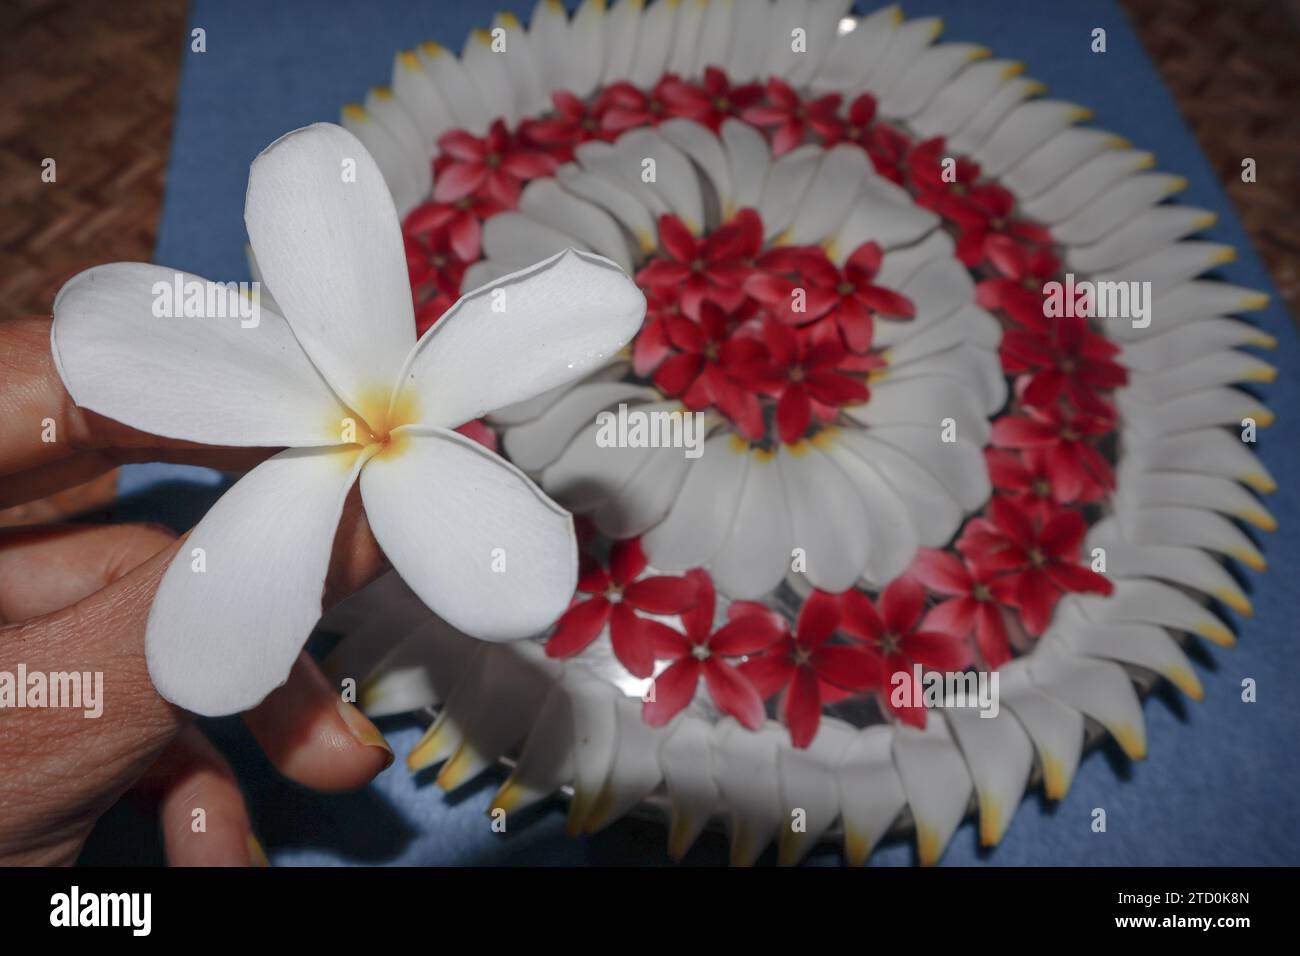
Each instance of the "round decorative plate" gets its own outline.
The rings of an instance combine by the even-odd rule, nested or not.
[[[460,57],[433,43],[396,55],[391,85],[344,109],[343,122],[377,158],[401,215],[421,331],[471,288],[508,294],[519,270],[569,247],[605,256],[634,276],[648,298],[646,322],[623,356],[587,378],[462,429],[509,458],[577,517],[583,558],[572,607],[537,641],[484,645],[440,623],[392,576],[334,612],[327,625],[350,635],[328,662],[333,675],[357,679],[369,714],[436,708],[437,718],[407,761],[452,789],[508,756],[513,766],[492,807],[507,814],[567,789],[572,832],[590,832],[654,799],[670,809],[669,853],[682,856],[711,819],[727,825],[734,863],[751,864],[773,840],[788,863],[833,832],[856,864],[895,826],[911,822],[921,863],[934,863],[972,806],[984,845],[998,843],[1029,785],[1058,800],[1068,789],[1088,736],[1110,735],[1133,760],[1147,750],[1138,687],[1163,678],[1196,699],[1202,687],[1181,646],[1194,635],[1230,646],[1219,604],[1250,613],[1227,559],[1262,569],[1265,560],[1239,522],[1270,530],[1274,521],[1252,493],[1274,487],[1250,445],[1272,416],[1240,383],[1269,381],[1276,370],[1240,347],[1272,345],[1271,338],[1233,314],[1261,307],[1264,296],[1202,275],[1234,257],[1232,248],[1193,238],[1214,216],[1167,200],[1185,181],[1153,170],[1151,155],[1086,122],[1087,109],[1050,98],[1020,67],[970,43],[940,42],[937,19],[904,20],[895,6],[854,19],[845,0],[623,0],[611,7],[588,0],[570,18],[557,2],[540,2],[527,29],[506,14],[469,38]]]

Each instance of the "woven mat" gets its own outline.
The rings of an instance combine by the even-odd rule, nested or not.
[[[160,209],[184,35],[184,0],[4,0],[0,7],[4,83],[0,84],[0,244],[5,264],[0,276],[0,317],[48,312],[54,293],[67,278],[97,262],[151,258]],[[1300,0],[1121,0],[1231,197],[1294,316],[1300,319],[1300,99]],[[112,486],[101,481],[96,487],[0,515],[0,525],[77,512],[103,503]],[[1241,182],[1241,161],[1248,156],[1257,161],[1257,182]],[[48,157],[57,162],[57,181],[41,182],[41,162]]]

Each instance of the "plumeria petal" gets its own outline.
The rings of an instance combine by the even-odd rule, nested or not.
[[[316,124],[282,136],[255,159],[250,170],[245,216],[250,241],[263,273],[304,351],[344,400],[374,428],[382,424],[391,388],[415,341],[415,324],[397,212],[378,166],[358,140],[342,128],[328,124]]]
[[[284,681],[321,613],[321,597],[339,516],[364,458],[356,448],[336,450],[290,449],[257,466],[232,487],[194,528],[164,574],[150,612],[145,641],[150,677],[161,695],[181,707],[203,715],[224,715],[251,708]]]
[[[66,282],[55,300],[51,345],[55,361],[66,388],[79,405],[136,428],[164,437],[230,446],[309,446],[339,443],[348,413],[304,352],[284,318],[264,307],[247,319],[238,316],[155,316],[154,307],[164,289],[178,311],[184,307],[175,290],[214,289],[231,296],[224,287],[181,272],[143,263],[116,263],[88,269]]]
[[[593,254],[567,250],[462,297],[419,342],[404,376],[398,406],[410,403],[409,420],[437,426],[455,426],[500,407],[523,401],[579,377],[609,360],[635,334],[645,314],[645,298],[616,264]]]
[[[465,437],[447,430],[413,425],[395,432],[386,448],[369,461],[362,472],[361,489],[370,525],[384,552],[407,583],[435,613],[472,637],[500,641],[522,638],[541,631],[562,613],[576,586],[576,542],[571,515],[549,500],[521,471]]]

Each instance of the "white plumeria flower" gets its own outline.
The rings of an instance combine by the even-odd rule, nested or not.
[[[576,584],[576,545],[571,516],[553,503],[518,469],[451,429],[469,420],[574,380],[607,361],[640,327],[646,302],[634,283],[610,260],[570,249],[463,297],[417,342],[401,233],[392,198],[374,161],[358,140],[338,126],[319,124],[288,134],[269,146],[252,164],[244,214],[251,245],[283,316],[264,308],[255,328],[232,318],[156,318],[151,307],[155,283],[173,284],[178,273],[152,264],[118,263],[93,268],[68,281],[55,300],[52,350],[65,386],[78,405],[159,436],[227,446],[290,446],[243,477],[196,526],[162,579],[147,625],[146,650],[152,680],[167,700],[204,715],[227,714],[254,706],[283,681],[317,620],[334,534],[345,498],[358,477],[370,527],[395,569],[432,610],[465,633],[487,640],[514,640],[541,631],[566,608]]]

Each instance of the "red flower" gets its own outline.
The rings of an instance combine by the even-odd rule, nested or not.
[[[613,135],[637,127],[657,125],[667,119],[677,117],[693,118],[703,108],[704,94],[682,81],[674,74],[666,73],[648,94],[628,81],[618,81],[607,86],[596,99],[593,109],[599,114],[602,132]]]
[[[921,624],[925,631],[946,633],[961,639],[968,638],[973,628],[982,659],[989,668],[996,669],[1011,659],[1010,647],[1004,621],[994,593],[995,574],[974,568],[947,551],[920,548],[908,573],[931,591],[948,598],[930,609]]]
[[[461,282],[467,265],[451,248],[449,234],[444,230],[433,233],[422,239],[407,235],[403,236],[415,311],[417,337],[422,334],[453,305],[459,295]]]
[[[1046,455],[1030,450],[1019,452],[990,447],[985,449],[985,460],[992,485],[1014,500],[1019,507],[1034,520],[1043,521],[1055,514],[1062,505],[1070,504],[1079,498],[1064,499],[1059,496],[1051,481]],[[1099,495],[1102,489],[1099,485],[1094,487]]]
[[[697,412],[713,405],[735,422],[744,435],[756,440],[763,435],[764,425],[757,394],[752,387],[768,362],[767,352],[762,343],[754,338],[730,337],[731,322],[715,302],[704,301],[700,310],[700,320],[696,322],[682,316],[670,316],[663,321],[669,343],[678,351],[660,364],[654,375],[655,385],[668,396],[682,395],[686,407]]]
[[[484,420],[479,419],[468,422],[454,430],[494,452],[498,451],[498,441],[496,433]]]
[[[1012,571],[993,582],[993,591],[998,600],[1019,609],[1026,631],[1032,635],[1039,635],[1049,625],[1052,609],[1063,592],[1112,593],[1112,584],[1107,578],[1077,563],[1079,549],[1087,530],[1087,524],[1077,510],[1063,509],[1039,526],[1009,498],[994,495],[986,516],[970,520],[956,544],[957,549],[981,572]]]
[[[666,285],[656,288],[643,289],[647,302],[646,317],[633,345],[633,370],[637,376],[649,377],[664,359],[671,353],[672,347],[668,339],[665,322],[669,317],[681,317],[677,289]]]
[[[976,295],[977,303],[988,310],[1002,310],[1020,325],[1030,329],[1044,330],[1048,323],[1044,313],[1044,284],[1054,279],[1060,268],[1059,260],[1045,248],[1030,249],[1006,236],[994,235],[987,238],[985,247],[988,257],[1001,276],[983,280],[977,285]]]
[[[478,260],[481,249],[481,226],[483,221],[501,211],[503,207],[487,199],[475,196],[465,196],[451,203],[427,202],[415,207],[407,216],[403,226],[404,233],[411,236],[424,237],[436,232],[446,232],[452,250],[465,264]]]
[[[438,138],[438,145],[442,154],[435,162],[434,201],[448,203],[473,195],[485,197],[504,208],[513,209],[517,204],[523,181],[553,174],[558,166],[555,158],[544,152],[524,147],[510,133],[501,119],[494,121],[485,137],[476,137],[460,129],[449,131]]]
[[[686,575],[697,587],[697,603],[681,615],[685,635],[669,629],[656,642],[656,656],[674,662],[655,678],[653,699],[643,705],[643,721],[652,726],[664,726],[694,698],[701,675],[714,702],[720,710],[732,716],[750,730],[759,730],[765,719],[762,700],[752,683],[725,660],[759,652],[779,638],[782,633],[770,616],[761,614],[741,615],[714,632],[712,626],[716,602],[714,587],[707,573],[698,569]]]
[[[648,565],[637,538],[613,544],[607,570],[584,554],[578,592],[594,595],[583,602],[576,600],[557,622],[556,630],[546,643],[546,653],[552,657],[569,657],[587,648],[608,622],[614,653],[629,672],[638,677],[649,677],[653,670],[654,647],[665,633],[675,635],[675,631],[659,622],[639,617],[635,610],[651,614],[675,614],[690,606],[696,598],[696,586],[685,577],[656,576],[636,580]]]
[[[998,447],[1034,452],[1043,456],[1054,496],[1061,501],[1094,500],[1116,484],[1111,466],[1089,440],[1113,431],[1113,418],[1080,413],[1067,413],[1058,406],[1044,408],[1026,408],[1026,416],[1005,416],[992,423],[991,443]]]
[[[851,142],[861,147],[867,154],[878,174],[900,185],[906,184],[903,169],[904,161],[911,147],[911,140],[904,134],[887,124],[874,122],[877,103],[871,94],[863,93],[854,99],[847,110],[847,115],[836,136],[827,138],[826,146],[839,142]]]
[[[1097,390],[1117,388],[1127,383],[1127,372],[1112,359],[1121,352],[1119,347],[1089,330],[1086,318],[1080,315],[1062,315],[1045,331],[1009,329],[1004,334],[1001,346],[1001,357],[1004,370],[1012,375],[1025,372],[1031,373],[1019,397],[1026,405],[1051,406],[1064,391],[1077,409],[1096,415],[1110,414],[1109,406],[1096,395]]]
[[[839,342],[829,341],[813,343],[776,319],[769,317],[763,322],[763,333],[773,365],[765,372],[767,391],[779,395],[776,410],[778,432],[783,442],[793,444],[802,439],[812,421],[814,409],[822,419],[830,419],[839,407],[866,401],[870,395],[866,385],[861,379],[839,371],[847,354]]]
[[[553,112],[550,116],[525,120],[520,124],[519,135],[521,140],[550,152],[561,162],[572,161],[576,145],[596,139],[607,140],[613,139],[613,134],[601,128],[600,114],[594,107],[568,90],[557,90],[552,93]]]
[[[843,343],[852,352],[862,354],[870,350],[873,336],[873,316],[878,314],[904,318],[914,318],[915,310],[911,301],[900,294],[872,282],[883,258],[882,250],[875,242],[861,244],[849,257],[842,268],[836,267],[820,247],[801,247],[792,251],[790,265],[798,269],[800,286],[793,280],[769,273],[750,276],[744,290],[784,321],[799,324],[823,320],[836,328]],[[794,290],[805,287],[805,312],[795,312],[792,308]]]
[[[750,209],[742,209],[729,222],[702,239],[695,239],[676,216],[664,215],[659,220],[660,248],[667,257],[654,259],[637,273],[637,282],[653,291],[680,287],[681,311],[691,318],[699,319],[701,302],[707,297],[715,301],[727,312],[735,311],[743,302],[745,294],[741,287],[751,268],[748,262],[757,255],[762,243],[762,225],[757,213]]]
[[[774,130],[772,139],[773,155],[779,157],[803,143],[810,129],[830,143],[836,141],[842,135],[842,124],[837,114],[841,100],[840,94],[828,94],[806,102],[801,100],[797,92],[780,78],[772,76],[766,86],[766,103],[753,105],[742,111],[742,118],[751,124]]]
[[[705,67],[701,82],[697,85],[686,82],[674,76],[666,76],[658,89],[661,97],[674,116],[689,118],[706,126],[716,133],[727,118],[737,116],[744,110],[757,103],[763,96],[763,87],[755,83],[732,86],[726,72],[715,66]]]
[[[750,679],[764,700],[784,690],[780,708],[794,747],[805,748],[812,742],[818,728],[823,704],[844,698],[848,692],[879,686],[881,679],[880,662],[859,646],[828,644],[841,619],[841,600],[839,596],[815,590],[802,605],[793,635],[783,629],[780,638],[763,653],[741,664],[737,670]]]
[[[925,604],[924,590],[916,580],[903,576],[890,583],[879,596],[877,609],[866,595],[856,590],[847,591],[843,597],[843,616],[840,627],[843,632],[867,643],[866,652],[878,662],[882,676],[882,695],[886,707],[904,722],[923,728],[926,721],[926,712],[922,700],[922,690],[914,671],[915,664],[943,671],[962,671],[971,663],[970,651],[964,640],[942,632],[924,630],[919,627]],[[896,703],[892,698],[901,681],[911,690],[905,703]]]

